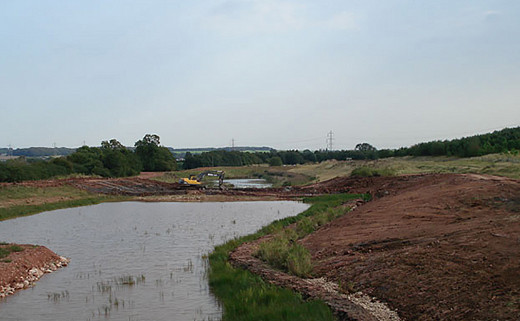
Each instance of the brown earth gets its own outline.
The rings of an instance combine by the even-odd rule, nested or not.
[[[17,245],[24,250],[17,252],[12,252],[6,257],[0,259],[0,299],[17,291],[31,286],[43,275],[54,271],[58,268],[67,265],[68,260],[59,256],[44,246],[34,246],[26,245]],[[12,246],[17,244],[8,244],[6,245],[0,245],[0,248]]]
[[[520,320],[520,182],[516,180],[482,175],[456,175],[444,174],[395,177],[366,178],[362,179],[340,178],[321,184],[335,189],[342,188],[357,192],[370,191],[375,199],[352,212],[330,223],[302,240],[302,244],[309,249],[313,257],[316,275],[340,283],[345,291],[361,291],[385,302],[405,320]]]
[[[315,276],[339,283],[345,292],[361,291],[386,303],[405,320],[520,320],[520,181],[511,179],[483,175],[435,174],[392,177],[358,178],[343,177],[304,187],[236,190],[200,189],[139,178],[105,179],[80,178],[55,181],[26,182],[21,184],[41,187],[67,184],[95,193],[133,196],[140,200],[179,201],[286,199],[337,192],[366,193],[373,195],[373,200],[318,230],[301,241],[311,252],[315,265]]]

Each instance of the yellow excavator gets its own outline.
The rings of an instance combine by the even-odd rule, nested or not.
[[[223,185],[224,175],[224,171],[214,170],[207,170],[209,171],[204,171],[200,173],[197,175],[192,175],[191,174],[189,178],[181,178],[178,183],[191,186],[199,186],[203,185],[202,181],[205,176],[209,176],[218,177],[218,185],[219,189],[222,189]]]

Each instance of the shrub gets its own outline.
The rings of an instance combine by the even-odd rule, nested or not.
[[[267,262],[271,265],[277,268],[283,269],[287,268],[287,261],[289,250],[289,240],[282,235],[278,235],[270,241],[261,243],[260,248],[257,254],[259,258]]]
[[[290,273],[302,277],[307,277],[311,275],[312,269],[311,256],[309,252],[306,248],[299,244],[295,243],[289,250],[288,253],[286,263],[287,261],[287,268]]]
[[[306,235],[312,233],[315,229],[315,225],[313,221],[308,217],[306,217],[297,222],[296,229],[297,234],[299,238],[301,238]]]
[[[282,166],[282,159],[280,157],[276,156],[275,156],[269,159],[269,165],[272,166]]]

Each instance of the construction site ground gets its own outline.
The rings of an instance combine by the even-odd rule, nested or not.
[[[404,320],[518,320],[520,315],[520,181],[504,177],[470,174],[430,174],[388,177],[359,178],[342,177],[302,187],[259,189],[229,190],[187,188],[176,183],[165,183],[143,178],[106,179],[84,178],[19,183],[19,185],[36,187],[71,186],[93,193],[128,196],[133,199],[149,201],[220,201],[271,199],[293,199],[307,196],[339,192],[370,193],[374,199],[342,217],[324,226],[300,241],[311,252],[315,266],[314,276],[338,283],[345,292],[361,291],[384,302]]]

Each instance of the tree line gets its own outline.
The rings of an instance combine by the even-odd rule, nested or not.
[[[451,140],[427,142],[397,149],[383,149],[379,150],[367,143],[357,144],[353,150],[337,150],[333,151],[323,150],[314,151],[306,150],[300,151],[296,150],[259,152],[247,152],[232,150],[215,150],[196,154],[187,152],[182,163],[182,169],[189,169],[203,167],[228,166],[240,166],[258,164],[268,164],[272,166],[291,165],[319,162],[330,160],[358,160],[408,156],[441,156],[472,157],[495,153],[512,152],[517,154],[520,149],[520,127],[505,129],[491,133]],[[137,175],[142,171],[169,171],[177,169],[177,162],[169,149],[160,145],[160,138],[156,135],[148,134],[134,144],[134,148],[125,147],[115,139],[102,142],[100,147],[92,147],[84,146],[79,148],[73,153],[65,157],[55,158],[49,161],[37,160],[30,160],[21,158],[0,163],[0,182],[11,182],[42,179],[73,174],[96,175],[104,177],[120,177]]]
[[[468,157],[482,156],[488,154],[510,152],[517,153],[520,149],[520,127],[514,128],[507,128],[490,133],[472,136],[459,139],[426,142],[417,144],[410,147],[405,147],[394,150],[384,150],[378,151],[379,157],[420,156],[445,156]]]
[[[196,154],[186,153],[183,168],[188,169],[200,167],[225,166],[238,166],[267,163],[273,166],[302,164],[309,162],[320,162],[328,160],[361,160],[408,156],[441,156],[472,157],[495,153],[501,153],[511,151],[516,153],[520,148],[520,127],[508,128],[491,133],[451,140],[427,142],[397,149],[383,149],[379,150],[367,143],[357,144],[353,150],[336,150],[332,151],[324,150],[312,151],[308,150],[300,151],[296,150],[260,152],[252,153],[220,150]]]
[[[64,176],[72,174],[95,175],[106,177],[120,177],[137,175],[142,171],[169,171],[177,169],[177,164],[175,158],[167,148],[160,145],[160,137],[152,134],[147,134],[140,140],[136,142],[133,149],[127,148],[115,139],[102,142],[100,147],[94,147],[82,146],[73,153],[64,157],[55,158],[49,161],[41,160],[29,160],[24,157],[0,163],[0,182],[15,182],[29,180],[47,179],[58,176]]]

